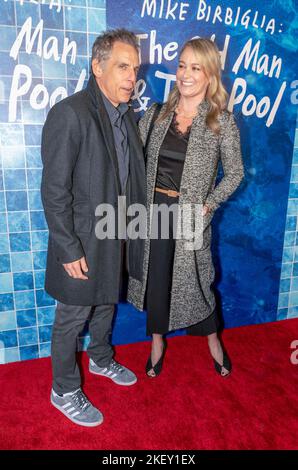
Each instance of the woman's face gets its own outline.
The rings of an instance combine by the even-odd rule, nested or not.
[[[207,77],[202,69],[194,52],[191,47],[187,47],[181,54],[176,74],[177,86],[182,97],[189,98],[197,98],[201,97],[203,100],[205,96],[209,82]]]

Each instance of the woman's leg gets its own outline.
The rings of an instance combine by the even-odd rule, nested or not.
[[[219,365],[223,366],[224,358],[224,354],[220,339],[218,332],[222,332],[223,326],[222,319],[216,307],[212,314],[204,320],[187,328],[186,331],[188,335],[197,336],[203,336],[208,338],[208,344],[211,356],[216,360]],[[231,371],[222,366],[221,372],[223,376],[227,375]]]
[[[151,353],[151,362],[153,367],[157,364],[163,353],[164,345],[163,336],[160,334],[152,334]],[[150,376],[154,377],[155,375],[154,370],[150,369],[147,374]]]
[[[216,332],[207,336],[208,340],[208,344],[211,356],[221,365],[223,364],[223,349],[219,338],[217,333]],[[227,375],[231,372],[230,371],[224,367],[222,367],[221,375],[223,376]]]
[[[158,237],[150,239],[150,251],[148,277],[146,296],[147,324],[147,336],[152,335],[151,354],[151,360],[152,366],[156,365],[163,354],[165,345],[163,336],[168,333],[169,329],[170,296],[172,281],[173,266],[175,247],[175,240],[173,236],[173,217],[171,211],[169,214],[169,238],[162,238],[161,233],[161,211],[158,214]],[[156,192],[154,201],[156,205],[165,204],[169,206],[177,201],[169,196]],[[152,368],[146,373],[151,376],[156,376]]]

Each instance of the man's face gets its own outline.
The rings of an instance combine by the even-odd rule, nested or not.
[[[127,103],[129,100],[133,91],[136,81],[137,73],[139,69],[139,57],[137,52],[133,46],[119,41],[114,43],[111,51],[110,56],[107,60],[99,62],[95,59],[92,62],[92,69],[99,87],[104,94],[116,108],[121,103]]]

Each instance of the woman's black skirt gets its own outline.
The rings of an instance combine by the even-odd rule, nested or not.
[[[161,239],[161,218],[159,213],[158,238],[150,240],[150,252],[148,278],[145,303],[147,312],[147,335],[152,335],[153,333],[162,334],[168,333],[169,329],[170,296],[172,280],[175,247],[175,241],[173,238],[173,231],[174,219],[170,211],[169,224],[169,239]],[[187,328],[187,333],[193,335],[205,336],[217,332],[221,327],[221,323],[216,309],[208,318]],[[168,206],[178,203],[178,198],[168,197],[166,194],[155,192],[154,204],[165,204]]]

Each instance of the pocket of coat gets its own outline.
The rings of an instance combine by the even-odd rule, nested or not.
[[[74,228],[75,232],[80,233],[89,233],[91,232],[92,224],[91,218],[87,216],[75,215],[74,216]]]

